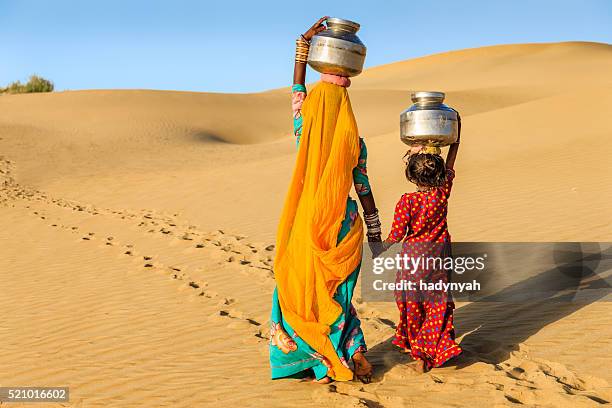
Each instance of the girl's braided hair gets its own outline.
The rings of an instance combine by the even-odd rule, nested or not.
[[[418,153],[410,156],[405,169],[406,178],[411,182],[424,187],[438,187],[443,185],[446,179],[446,169],[444,160],[440,155],[428,153]]]

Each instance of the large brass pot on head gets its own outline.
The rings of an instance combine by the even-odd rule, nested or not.
[[[412,93],[411,98],[414,104],[400,114],[400,138],[405,144],[412,145],[419,145],[440,147],[449,145],[457,141],[458,135],[458,121],[457,112],[443,103],[445,96],[442,92],[421,91]]]
[[[314,69],[319,72],[349,77],[356,76],[362,72],[366,54],[366,48],[356,34],[360,27],[358,23],[338,18],[330,18],[326,20],[327,25],[327,29],[314,36],[311,41],[308,58],[308,64]]]

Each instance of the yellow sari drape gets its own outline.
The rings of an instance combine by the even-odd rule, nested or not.
[[[301,338],[315,350],[326,358],[329,365],[328,376],[338,380],[349,380],[353,378],[352,371],[342,364],[328,336],[331,326],[340,315],[343,308],[332,299],[337,288],[355,269],[361,261],[363,230],[362,220],[358,217],[347,236],[338,244],[337,239],[346,210],[347,198],[353,182],[352,171],[357,164],[359,155],[359,135],[346,88],[322,82],[313,88],[304,102],[302,109],[303,121],[300,145],[291,183],[286,198],[277,234],[277,251],[274,270],[280,307],[284,318]]]

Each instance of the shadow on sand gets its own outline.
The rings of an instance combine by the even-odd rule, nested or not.
[[[606,250],[600,250],[599,244],[561,243],[554,254],[557,266],[504,288],[490,295],[485,296],[455,310],[455,323],[458,337],[463,336],[460,344],[464,350],[463,354],[448,362],[446,366],[453,366],[463,368],[480,361],[495,364],[507,360],[512,352],[519,350],[519,345],[546,326],[567,316],[594,302],[610,300],[610,276],[612,272],[612,246],[606,245]],[[397,347],[391,344],[392,336],[369,350],[368,355],[375,367],[375,377],[380,378],[395,365],[410,362],[411,358],[407,355],[401,355]]]

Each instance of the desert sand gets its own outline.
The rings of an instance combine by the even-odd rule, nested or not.
[[[0,299],[0,386],[70,386],[71,403],[50,406],[100,407],[274,406],[386,407],[415,406],[595,406],[612,400],[610,303],[500,305],[477,303],[459,304],[455,317],[459,340],[467,352],[454,363],[420,376],[411,369],[408,358],[389,345],[397,315],[394,305],[356,301],[375,368],[375,382],[365,385],[355,382],[319,385],[293,380],[269,381],[267,353],[268,317],[273,286],[274,234],[296,151],[291,131],[289,87],[255,94],[218,94],[139,90],[100,90],[0,96],[0,278],[3,284]],[[573,42],[567,43],[509,45],[455,51],[371,68],[355,79],[349,90],[361,133],[368,145],[370,179],[386,232],[397,198],[411,188],[403,178],[401,156],[405,148],[398,137],[398,114],[410,104],[410,90],[439,90],[447,92],[447,102],[462,112],[463,132],[455,185],[449,209],[449,227],[455,241],[612,241],[612,144],[609,139],[612,132],[612,45]]]

